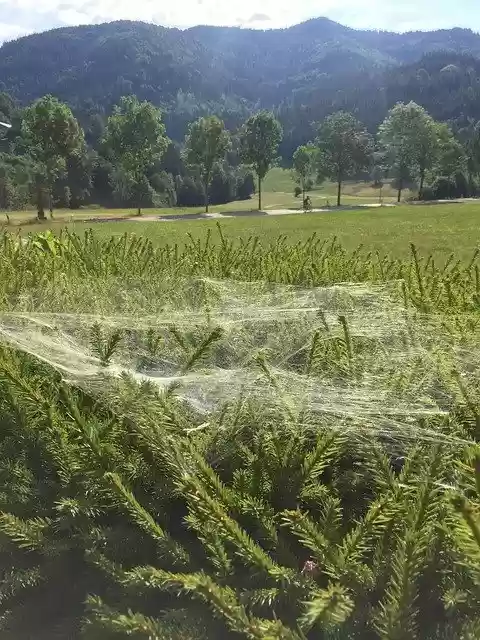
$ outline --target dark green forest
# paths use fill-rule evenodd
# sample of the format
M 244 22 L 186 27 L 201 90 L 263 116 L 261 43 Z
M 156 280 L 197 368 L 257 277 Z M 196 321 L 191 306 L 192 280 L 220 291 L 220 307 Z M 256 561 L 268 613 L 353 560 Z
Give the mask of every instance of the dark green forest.
M 63 28 L 21 38 L 3 45 L 0 57 L 0 89 L 8 93 L 22 106 L 46 94 L 53 94 L 70 105 L 85 130 L 87 142 L 94 144 L 101 136 L 106 118 L 121 96 L 132 94 L 163 108 L 168 136 L 177 141 L 183 140 L 188 123 L 203 115 L 214 113 L 224 120 L 227 128 L 234 129 L 253 112 L 262 108 L 273 109 L 284 128 L 285 134 L 280 151 L 287 163 L 297 147 L 312 138 L 312 124 L 340 109 L 351 112 L 373 132 L 396 102 L 414 100 L 426 108 L 436 119 L 447 120 L 455 127 L 465 126 L 467 118 L 480 112 L 480 36 L 469 30 L 458 29 L 400 34 L 351 29 L 326 19 L 314 19 L 287 29 L 263 31 L 223 27 L 198 26 L 184 31 L 137 22 L 124 21 L 98 25 Z

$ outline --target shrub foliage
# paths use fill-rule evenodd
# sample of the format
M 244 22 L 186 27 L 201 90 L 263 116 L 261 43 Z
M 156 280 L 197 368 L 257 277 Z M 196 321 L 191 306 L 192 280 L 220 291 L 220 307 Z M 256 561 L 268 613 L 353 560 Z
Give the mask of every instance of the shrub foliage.
M 0 351 L 0 555 L 1 559 L 0 624 L 2 638 L 142 638 L 363 639 L 477 639 L 480 635 L 480 409 L 477 377 L 465 379 L 448 369 L 437 390 L 456 387 L 456 401 L 444 416 L 415 417 L 407 438 L 391 438 L 387 431 L 368 438 L 353 422 L 347 432 L 320 414 L 292 411 L 279 394 L 274 404 L 243 394 L 203 414 L 185 403 L 174 385 L 160 388 L 125 375 L 112 380 L 107 370 L 123 337 L 93 324 L 89 341 L 113 393 L 93 391 L 88 385 L 67 383 L 55 369 L 29 354 L 5 344 Z M 344 281 L 400 281 L 397 300 L 413 313 L 438 315 L 451 329 L 452 341 L 478 350 L 480 283 L 476 256 L 465 266 L 452 259 L 441 268 L 412 252 L 412 261 L 402 262 L 345 250 L 334 241 L 311 240 L 293 247 L 282 241 L 268 249 L 255 239 L 233 245 L 221 233 L 217 243 L 193 241 L 182 250 L 175 247 L 154 248 L 148 240 L 125 236 L 105 241 L 89 232 L 83 238 L 72 234 L 33 236 L 23 243 L 5 234 L 0 249 L 2 310 L 61 310 L 73 312 L 90 307 L 85 292 L 94 290 L 110 304 L 119 282 L 127 293 L 143 282 L 145 296 L 160 296 L 158 287 L 172 287 L 175 278 L 195 275 L 315 285 Z M 345 322 L 344 340 L 315 356 L 321 330 L 293 365 L 307 378 L 324 376 L 325 366 L 351 362 L 357 348 Z M 171 339 L 185 351 L 181 374 L 192 372 L 211 356 L 222 337 L 221 328 L 196 337 L 171 326 Z M 144 337 L 151 353 L 159 354 L 167 346 L 151 332 Z M 275 373 L 268 365 L 268 353 L 258 364 L 275 392 Z

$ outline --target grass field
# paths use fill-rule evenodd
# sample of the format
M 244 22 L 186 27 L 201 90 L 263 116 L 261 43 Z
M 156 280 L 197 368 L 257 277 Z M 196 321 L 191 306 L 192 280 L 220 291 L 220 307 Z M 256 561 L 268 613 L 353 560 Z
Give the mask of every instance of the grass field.
M 264 243 L 274 242 L 279 236 L 286 235 L 291 243 L 307 239 L 315 231 L 319 237 L 329 237 L 336 235 L 347 248 L 354 248 L 360 244 L 371 250 L 403 257 L 408 253 L 409 242 L 413 242 L 422 254 L 432 254 L 443 259 L 453 252 L 460 258 L 468 258 L 480 243 L 480 203 L 434 205 L 430 206 L 406 205 L 394 208 L 348 211 L 265 217 L 229 218 L 220 221 L 223 232 L 228 238 L 247 238 L 252 235 L 258 235 Z M 93 226 L 97 232 L 103 236 L 127 233 L 144 234 L 158 244 L 177 243 L 181 245 L 187 241 L 189 233 L 196 238 L 204 238 L 209 231 L 216 235 L 217 220 L 195 220 L 193 221 L 147 222 L 137 221 L 71 224 L 67 226 L 79 232 Z M 44 226 L 35 225 L 24 229 L 30 231 L 43 230 Z M 54 229 L 63 229 L 64 223 L 55 223 Z
M 295 198 L 293 192 L 295 185 L 291 177 L 291 171 L 279 168 L 274 168 L 268 173 L 263 186 L 263 208 L 267 210 L 288 208 L 297 209 L 302 209 L 301 198 Z M 126 218 L 135 217 L 135 209 L 118 209 L 87 208 L 79 210 L 54 210 L 53 222 L 69 223 L 79 219 L 102 218 Z M 380 191 L 372 188 L 366 183 L 349 182 L 345 184 L 344 191 L 343 204 L 347 205 L 371 203 L 378 203 L 380 198 Z M 333 206 L 336 201 L 336 185 L 327 182 L 310 192 L 313 208 L 322 208 L 328 205 Z M 36 213 L 32 210 L 27 211 L 13 212 L 0 213 L 0 221 L 6 226 L 18 226 L 35 223 Z M 257 210 L 258 206 L 257 196 L 255 194 L 251 199 L 219 205 L 213 205 L 209 208 L 212 212 L 245 211 Z M 144 215 L 170 215 L 174 214 L 204 212 L 204 206 L 185 208 L 180 207 L 170 208 L 143 209 Z M 396 201 L 396 192 L 387 184 L 382 191 L 382 198 L 385 203 Z
M 394 208 L 353 210 L 333 210 L 329 212 L 305 214 L 301 212 L 287 216 L 228 218 L 219 221 L 227 237 L 244 239 L 256 234 L 266 243 L 274 241 L 280 236 L 286 235 L 290 243 L 305 240 L 315 231 L 321 238 L 336 235 L 348 249 L 363 243 L 369 249 L 402 257 L 407 254 L 410 241 L 415 243 L 421 253 L 430 254 L 443 258 L 454 252 L 460 258 L 468 258 L 480 243 L 480 202 L 454 203 L 428 206 L 404 204 Z M 216 232 L 217 220 L 197 220 L 162 222 L 145 221 L 132 215 L 132 210 L 115 210 L 93 209 L 75 212 L 67 211 L 55 211 L 53 220 L 36 224 L 33 212 L 19 212 L 10 214 L 11 225 L 4 225 L 4 230 L 21 229 L 22 234 L 40 231 L 50 228 L 55 231 L 67 227 L 80 232 L 92 226 L 102 235 L 130 233 L 145 234 L 158 244 L 177 243 L 184 244 L 190 234 L 196 238 L 204 238 L 208 232 Z M 276 168 L 269 173 L 265 182 L 265 209 L 299 207 L 300 201 L 292 196 L 293 183 L 288 171 Z M 379 193 L 364 183 L 346 184 L 345 203 L 375 203 Z M 314 207 L 323 206 L 328 198 L 334 198 L 335 185 L 327 184 L 311 194 Z M 256 199 L 211 207 L 212 212 L 223 212 L 254 209 Z M 186 209 L 145 209 L 145 216 L 202 212 L 201 207 Z M 385 187 L 386 201 L 393 199 L 393 189 Z M 89 218 L 104 218 L 104 223 L 89 222 Z M 109 218 L 117 219 L 108 223 Z
M 280 168 L 275 168 L 270 171 L 265 180 L 264 185 L 266 208 L 273 208 L 283 206 L 301 207 L 301 199 L 293 196 L 295 184 L 292 179 L 290 171 Z M 347 181 L 342 187 L 342 204 L 349 205 L 371 203 L 378 203 L 381 199 L 384 203 L 397 202 L 397 191 L 387 184 L 381 190 L 372 188 L 370 182 L 359 182 Z M 314 208 L 321 208 L 327 204 L 336 205 L 337 185 L 328 181 L 316 187 L 309 193 Z M 412 193 L 408 189 L 403 192 L 403 198 L 408 198 Z

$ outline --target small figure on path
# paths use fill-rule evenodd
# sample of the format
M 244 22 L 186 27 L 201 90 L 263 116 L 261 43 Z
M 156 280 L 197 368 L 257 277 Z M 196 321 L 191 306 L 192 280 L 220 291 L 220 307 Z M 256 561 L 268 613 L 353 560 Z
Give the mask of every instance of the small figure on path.
M 311 198 L 308 196 L 307 196 L 304 198 L 303 205 L 304 212 L 307 212 L 312 210 Z

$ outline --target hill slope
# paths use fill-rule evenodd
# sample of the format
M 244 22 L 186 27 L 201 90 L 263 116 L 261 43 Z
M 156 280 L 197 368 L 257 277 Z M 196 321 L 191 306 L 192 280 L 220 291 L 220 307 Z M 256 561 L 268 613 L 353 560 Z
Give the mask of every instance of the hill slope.
M 108 112 L 121 95 L 134 93 L 164 107 L 170 136 L 182 137 L 187 122 L 204 112 L 215 111 L 225 118 L 229 126 L 234 126 L 253 109 L 263 106 L 277 109 L 287 131 L 286 147 L 310 137 L 309 123 L 338 108 L 352 109 L 373 128 L 382 119 L 388 107 L 398 99 L 416 99 L 428 108 L 434 107 L 444 119 L 461 119 L 480 109 L 477 94 L 479 79 L 480 36 L 469 30 L 458 29 L 400 34 L 356 30 L 320 17 L 286 29 L 260 31 L 236 28 L 200 26 L 183 31 L 137 22 L 124 21 L 98 25 L 63 28 L 29 36 L 4 44 L 0 50 L 0 88 L 24 104 L 46 93 L 53 93 L 74 106 L 88 130 L 93 119 Z M 450 74 L 440 73 L 448 64 L 456 67 Z

